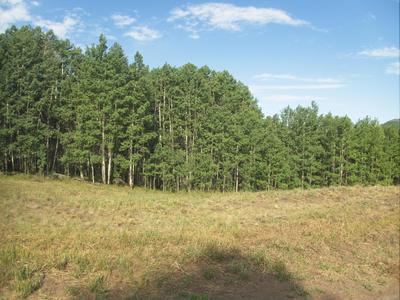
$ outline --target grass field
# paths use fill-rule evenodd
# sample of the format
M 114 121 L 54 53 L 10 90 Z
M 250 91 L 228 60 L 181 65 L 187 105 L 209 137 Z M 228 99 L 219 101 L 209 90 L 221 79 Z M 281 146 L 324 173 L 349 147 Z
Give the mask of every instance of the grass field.
M 27 176 L 0 176 L 0 299 L 172 299 L 380 299 L 397 299 L 399 276 L 399 187 L 373 187 L 329 188 L 314 190 L 275 191 L 251 193 L 170 193 L 92 184 L 70 180 L 59 181 Z

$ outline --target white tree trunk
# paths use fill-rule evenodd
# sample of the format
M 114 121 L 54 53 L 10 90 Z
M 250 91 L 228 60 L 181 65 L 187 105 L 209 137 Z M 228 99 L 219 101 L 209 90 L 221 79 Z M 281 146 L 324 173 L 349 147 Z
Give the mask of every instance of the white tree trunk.
M 95 179 L 94 168 L 93 163 L 91 163 L 91 169 L 92 179 L 92 183 L 95 183 Z
M 239 167 L 237 163 L 236 170 L 236 178 L 235 191 L 238 192 L 239 188 Z
M 110 146 L 108 149 L 108 165 L 107 184 L 110 184 L 111 176 L 112 160 L 112 150 Z
M 102 164 L 101 170 L 102 172 L 102 180 L 103 184 L 106 184 L 106 169 L 105 152 L 105 140 L 104 123 L 104 118 L 102 121 L 102 141 L 101 146 Z

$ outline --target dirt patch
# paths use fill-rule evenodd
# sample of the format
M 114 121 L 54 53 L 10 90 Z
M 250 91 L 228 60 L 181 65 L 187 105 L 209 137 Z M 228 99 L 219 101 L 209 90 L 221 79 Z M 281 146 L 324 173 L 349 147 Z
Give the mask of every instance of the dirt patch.
M 399 280 L 397 280 L 392 282 L 377 292 L 373 293 L 373 295 L 367 297 L 366 300 L 373 300 L 377 299 L 382 300 L 399 300 L 400 298 L 400 290 L 399 288 L 400 284 Z

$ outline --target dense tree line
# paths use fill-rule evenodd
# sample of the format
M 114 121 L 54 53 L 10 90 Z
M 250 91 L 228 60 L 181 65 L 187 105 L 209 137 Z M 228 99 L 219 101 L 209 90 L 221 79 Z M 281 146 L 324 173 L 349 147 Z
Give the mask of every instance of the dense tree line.
M 264 117 L 247 87 L 233 78 L 228 72 L 215 72 L 206 66 L 199 68 L 191 64 L 175 67 L 166 64 L 162 67 L 150 70 L 139 53 L 135 54 L 134 61 L 130 64 L 120 45 L 116 43 L 109 48 L 103 35 L 97 44 L 90 46 L 83 52 L 65 40 L 60 40 L 51 32 L 43 32 L 40 28 L 12 27 L 0 36 L 0 137 L 1 169 L 5 172 L 18 172 L 48 174 L 56 172 L 106 184 L 123 181 L 133 187 L 137 185 L 165 190 L 207 190 L 230 191 L 363 184 L 397 184 L 400 175 L 399 131 L 392 127 L 383 128 L 376 120 L 365 118 L 353 124 L 350 118 L 319 114 L 315 102 L 309 107 L 285 108 L 280 115 Z

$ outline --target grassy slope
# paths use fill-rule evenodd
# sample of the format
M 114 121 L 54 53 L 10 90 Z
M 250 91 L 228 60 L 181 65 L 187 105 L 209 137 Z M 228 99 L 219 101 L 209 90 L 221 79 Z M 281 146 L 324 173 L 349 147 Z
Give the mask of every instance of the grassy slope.
M 395 187 L 374 187 L 328 188 L 305 191 L 301 190 L 234 194 L 204 193 L 170 193 L 94 185 L 72 181 L 53 181 L 35 177 L 14 176 L 10 177 L 0 176 L 0 298 L 9 299 L 26 296 L 32 299 L 145 299 L 183 298 L 188 299 L 240 299 L 244 298 L 265 299 L 272 298 L 359 299 L 373 298 L 399 277 L 399 189 Z

